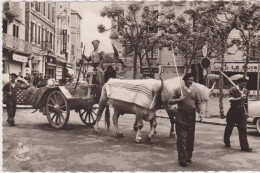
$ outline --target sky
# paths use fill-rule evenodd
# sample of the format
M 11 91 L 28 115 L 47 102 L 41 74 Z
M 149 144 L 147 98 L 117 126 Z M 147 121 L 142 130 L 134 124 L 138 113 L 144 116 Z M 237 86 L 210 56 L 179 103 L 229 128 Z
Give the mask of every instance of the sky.
M 111 2 L 103 2 L 97 1 L 95 2 L 71 2 L 71 9 L 75 10 L 80 14 L 82 18 L 81 23 L 81 40 L 85 46 L 85 55 L 89 55 L 93 49 L 91 42 L 96 39 L 100 40 L 100 44 L 99 46 L 100 50 L 102 50 L 107 53 L 112 52 L 113 52 L 113 49 L 111 44 L 111 40 L 109 39 L 110 33 L 109 31 L 104 33 L 99 33 L 97 29 L 98 24 L 102 24 L 106 26 L 106 28 L 110 28 L 111 24 L 111 21 L 107 18 L 102 17 L 100 16 L 100 12 L 105 6 L 109 6 Z

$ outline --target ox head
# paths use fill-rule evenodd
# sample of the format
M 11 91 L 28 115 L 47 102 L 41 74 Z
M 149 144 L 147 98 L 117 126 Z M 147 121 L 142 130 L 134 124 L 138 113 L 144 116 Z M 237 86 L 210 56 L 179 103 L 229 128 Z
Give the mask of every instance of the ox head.
M 161 96 L 162 102 L 162 106 L 167 109 L 174 109 L 172 108 L 176 106 L 173 106 L 169 105 L 168 102 L 171 96 L 172 96 L 176 89 L 180 87 L 180 82 L 181 80 L 181 85 L 184 85 L 184 81 L 179 79 L 182 79 L 182 77 L 179 78 L 177 77 L 174 78 L 168 79 L 164 81 L 164 84 Z M 215 84 L 215 82 L 213 85 L 211 89 L 210 89 L 203 85 L 198 83 L 193 82 L 193 86 L 194 86 L 198 89 L 199 95 L 203 103 L 204 102 L 208 101 L 209 98 L 214 88 Z

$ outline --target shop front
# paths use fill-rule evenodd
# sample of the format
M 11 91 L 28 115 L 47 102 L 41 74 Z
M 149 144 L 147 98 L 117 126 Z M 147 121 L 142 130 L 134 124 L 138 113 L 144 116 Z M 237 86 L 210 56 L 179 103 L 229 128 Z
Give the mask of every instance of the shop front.
M 45 64 L 46 62 L 45 67 L 45 76 L 48 78 L 56 78 L 56 59 L 54 57 L 50 56 L 45 56 Z
M 247 75 L 249 78 L 248 84 L 247 88 L 250 90 L 256 90 L 257 86 L 257 82 L 258 64 L 260 64 L 256 61 L 254 62 L 249 62 L 248 64 Z M 237 74 L 243 74 L 244 72 L 244 62 L 225 62 L 224 66 L 223 71 L 228 77 L 230 77 Z M 219 74 L 219 70 L 221 69 L 221 63 L 217 62 L 211 66 L 211 73 L 215 74 Z M 223 83 L 228 83 L 226 82 L 225 82 Z

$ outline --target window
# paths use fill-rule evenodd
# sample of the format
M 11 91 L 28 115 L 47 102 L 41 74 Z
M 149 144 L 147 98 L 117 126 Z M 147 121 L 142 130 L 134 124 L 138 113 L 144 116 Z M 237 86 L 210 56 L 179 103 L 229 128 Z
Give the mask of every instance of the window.
M 151 59 L 157 59 L 158 57 L 158 49 L 154 48 L 156 49 L 153 51 L 148 52 L 148 58 Z
M 3 19 L 3 33 L 7 33 L 7 20 L 5 19 Z
M 35 4 L 36 2 L 35 7 L 36 11 L 39 11 L 39 2 L 36 1 Z
M 41 38 L 40 31 L 41 33 L 41 28 L 42 27 L 38 26 L 38 44 L 42 43 L 41 42 Z
M 46 8 L 45 7 L 46 3 L 44 1 L 43 4 L 43 15 L 46 16 Z
M 71 55 L 74 55 L 74 45 L 71 45 Z
M 55 12 L 54 7 L 52 7 L 52 22 L 56 21 L 55 20 L 55 16 L 54 14 Z
M 34 42 L 34 24 L 35 23 L 31 22 L 31 42 Z
M 51 14 L 50 3 L 48 3 L 48 19 L 50 19 Z
M 34 27 L 35 25 L 34 30 L 35 28 L 35 38 L 34 36 L 35 40 L 35 44 L 37 44 L 37 25 L 35 23 Z
M 18 38 L 19 36 L 19 26 L 18 26 L 14 24 L 13 25 L 13 36 Z

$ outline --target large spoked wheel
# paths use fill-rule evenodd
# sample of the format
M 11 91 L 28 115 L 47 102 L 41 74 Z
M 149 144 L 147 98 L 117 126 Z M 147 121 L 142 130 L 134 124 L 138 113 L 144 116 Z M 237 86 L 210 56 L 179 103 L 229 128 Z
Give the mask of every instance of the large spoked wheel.
M 259 134 L 260 134 L 260 118 L 258 118 L 256 122 L 256 127 Z
M 80 109 L 79 112 L 80 117 L 83 123 L 89 126 L 94 125 L 95 125 L 97 116 L 97 107 L 93 106 L 91 108 L 85 109 Z
M 46 106 L 47 117 L 49 122 L 51 126 L 55 128 L 60 129 L 65 127 L 67 123 L 69 118 L 70 112 L 67 101 L 64 96 L 60 91 L 52 91 L 48 97 L 47 99 Z

